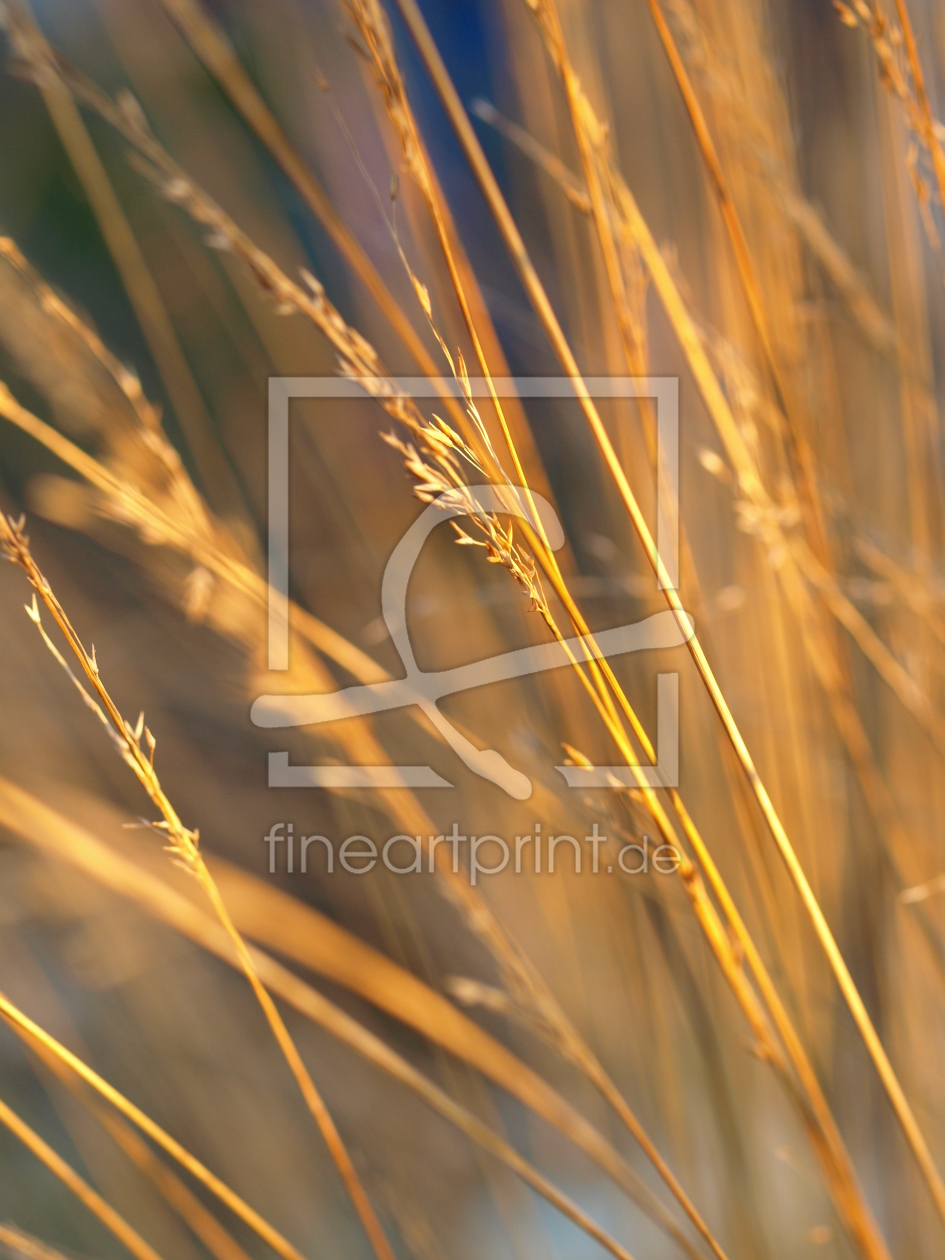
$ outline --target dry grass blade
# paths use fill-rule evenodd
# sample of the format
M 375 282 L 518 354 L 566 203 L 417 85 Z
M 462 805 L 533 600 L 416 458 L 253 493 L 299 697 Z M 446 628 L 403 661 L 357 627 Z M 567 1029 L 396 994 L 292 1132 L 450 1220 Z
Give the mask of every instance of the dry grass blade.
M 89 655 L 32 557 L 22 526 L 2 518 L 0 542 L 7 557 L 22 569 L 52 615 L 80 665 L 98 700 L 91 700 L 76 679 L 76 685 L 108 729 L 124 761 L 131 768 L 163 818 L 153 826 L 165 836 L 174 859 L 196 878 L 229 936 L 247 978 L 304 1099 L 323 1136 L 378 1259 L 393 1260 L 393 1253 L 332 1119 L 272 999 L 256 973 L 250 953 L 235 926 L 199 850 L 199 833 L 184 826 L 163 790 L 154 768 L 155 739 L 141 719 L 135 729 L 122 717 L 101 679 L 96 659 Z M 59 656 L 43 629 L 34 594 L 33 608 L 27 610 L 54 654 Z M 141 748 L 142 733 L 151 752 L 148 757 Z
M 0 1100 L 0 1122 L 10 1130 L 83 1204 L 138 1260 L 161 1260 L 160 1256 L 138 1234 L 95 1190 L 2 1100 Z
M 151 733 L 125 722 L 31 557 L 20 523 L 0 523 L 6 548 L 36 583 L 30 618 L 155 804 L 179 871 L 145 837 L 108 845 L 0 779 L 0 823 L 94 878 L 75 979 L 86 977 L 107 912 L 149 931 L 111 889 L 242 973 L 308 1104 L 345 1177 L 349 1157 L 286 1028 L 300 1014 L 415 1096 L 474 1144 L 475 1166 L 522 1256 L 530 1187 L 621 1260 L 628 1252 L 503 1139 L 495 1085 L 583 1166 L 586 1156 L 689 1255 L 758 1254 L 792 1243 L 751 1181 L 776 1120 L 815 1157 L 803 1203 L 836 1211 L 805 1240 L 824 1244 L 838 1222 L 863 1260 L 926 1252 L 945 1213 L 945 1187 L 910 1103 L 934 1089 L 925 1047 L 935 1040 L 940 986 L 912 920 L 945 966 L 933 897 L 945 878 L 930 843 L 942 801 L 926 777 L 945 749 L 938 566 L 945 527 L 937 437 L 935 336 L 942 291 L 926 291 L 926 270 L 940 264 L 941 139 L 904 0 L 837 3 L 843 23 L 867 30 L 891 103 L 864 78 L 817 76 L 843 48 L 804 49 L 806 26 L 785 33 L 763 0 L 653 0 L 633 11 L 535 0 L 502 11 L 512 37 L 500 50 L 529 131 L 480 103 L 472 107 L 542 170 L 508 182 L 523 213 L 518 231 L 415 0 L 343 0 L 347 36 L 369 73 L 332 58 L 347 118 L 321 69 L 328 12 L 293 5 L 273 21 L 199 0 L 99 1 L 114 47 L 155 121 L 124 91 L 111 97 L 51 48 L 23 5 L 9 0 L 10 65 L 68 117 L 74 155 L 79 105 L 127 141 L 131 166 L 191 221 L 181 226 L 142 203 L 155 258 L 173 257 L 209 320 L 197 345 L 192 312 L 176 307 L 208 398 L 235 438 L 267 370 L 291 372 L 312 331 L 270 316 L 300 314 L 330 343 L 340 366 L 395 422 L 390 435 L 421 501 L 458 500 L 471 519 L 456 539 L 509 571 L 573 666 L 542 685 L 515 682 L 517 717 L 490 742 L 528 763 L 537 831 L 604 817 L 607 832 L 674 849 L 679 882 L 525 881 L 476 886 L 438 844 L 435 884 L 311 875 L 345 924 L 360 906 L 384 943 L 378 951 L 275 885 L 205 855 L 156 780 Z M 125 554 L 134 529 L 134 559 L 189 618 L 228 642 L 195 700 L 271 689 L 261 675 L 268 589 L 254 537 L 209 511 L 132 374 L 7 243 L 0 241 L 0 345 L 12 391 L 0 385 L 0 414 L 19 430 L 10 449 L 32 508 Z M 293 542 L 291 577 L 304 602 L 386 651 L 358 578 L 373 573 L 403 504 L 383 451 L 364 452 L 369 499 L 339 471 L 359 440 L 318 429 L 293 467 L 296 532 L 301 484 L 322 489 L 306 557 Z M 635 573 L 636 534 L 700 674 L 679 789 L 652 790 L 640 769 L 657 756 L 635 706 L 646 663 L 603 659 L 586 621 L 611 620 L 611 603 L 578 610 L 575 599 L 653 598 L 653 579 Z M 648 528 L 656 433 L 648 402 L 596 404 L 581 372 L 648 374 L 681 362 L 696 424 L 715 428 L 698 460 L 726 488 L 688 496 L 679 537 L 687 615 Z M 398 63 L 391 8 L 401 10 L 536 313 L 525 310 L 504 257 L 471 268 L 447 199 L 465 179 L 424 144 L 427 102 Z M 484 296 L 524 371 L 552 347 L 588 426 L 540 435 L 572 549 L 560 571 L 532 502 L 546 472 L 523 415 L 495 396 L 504 358 Z M 439 732 L 472 771 L 478 746 L 444 710 L 415 730 L 401 717 L 354 717 L 311 732 L 312 761 L 397 766 Z M 520 630 L 517 606 L 488 608 L 453 562 L 437 610 L 410 617 L 421 660 L 479 650 Z M 491 810 L 491 789 L 461 777 L 454 798 L 393 789 L 307 797 L 323 828 L 388 819 L 406 836 L 443 832 L 450 799 Z M 447 420 L 426 416 L 336 305 L 371 294 L 402 339 L 441 348 Z M 428 321 L 420 339 L 308 169 L 332 171 L 349 206 L 363 179 Z M 352 643 L 292 605 L 290 690 L 345 692 L 323 654 L 362 681 L 387 675 Z M 105 1082 L 74 1071 L 10 1009 L 19 1036 L 70 1085 L 171 1203 L 184 1185 L 101 1100 Z M 329 298 L 314 275 L 281 269 L 279 231 L 300 209 L 322 219 L 355 290 Z M 446 1091 L 306 982 L 309 969 L 427 1040 Z M 592 1085 L 664 1177 L 654 1196 L 594 1121 L 552 1087 L 552 1069 L 581 1091 Z M 537 760 L 566 725 L 571 766 L 620 760 L 622 789 L 582 798 L 542 782 Z M 406 1192 L 377 1181 L 400 1239 L 421 1260 L 442 1260 L 436 1230 L 419 1230 Z M 853 145 L 831 169 L 832 128 L 810 146 L 809 99 L 863 140 L 878 127 L 879 168 Z M 441 992 L 446 941 L 464 955 L 465 995 L 492 1002 L 481 1028 Z M 850 258 L 872 261 L 884 227 L 893 319 L 880 309 Z M 292 87 L 325 91 L 341 136 L 290 112 Z M 868 1197 L 858 1179 L 888 1123 L 887 1098 L 911 1152 L 882 1150 Z M 684 1192 L 709 1144 L 723 1158 L 701 1186 L 712 1231 Z M 870 1201 L 888 1175 L 911 1208 L 875 1221 Z M 479 609 L 446 643 L 437 635 L 454 605 L 454 583 Z M 848 1011 L 856 1025 L 857 1086 L 828 1073 L 849 1050 Z M 470 491 L 487 480 L 518 523 L 478 508 Z M 267 485 L 240 442 L 248 501 L 260 506 Z M 49 451 L 83 479 L 29 474 Z M 488 699 L 465 696 L 455 706 L 494 730 Z M 633 191 L 618 165 L 625 123 L 633 128 Z M 376 1220 L 353 1171 L 348 1188 L 369 1236 Z M 860 532 L 915 564 L 915 574 L 858 544 Z M 175 158 L 175 144 L 223 195 L 218 204 Z M 350 557 L 339 602 L 322 557 Z M 471 250 L 494 230 L 461 208 Z M 218 267 L 194 251 L 193 231 L 231 258 Z M 485 1033 L 507 1017 L 529 1053 Z M 902 170 L 908 170 L 935 257 L 928 257 Z M 852 544 L 872 578 L 835 571 Z M 509 829 L 521 808 L 501 799 L 489 827 Z M 654 1034 L 616 1050 L 628 1016 Z M 89 47 L 59 25 L 63 49 L 87 65 Z M 653 1073 L 644 1129 L 629 1103 Z M 883 201 L 880 208 L 849 197 L 858 174 Z M 80 663 L 55 646 L 41 594 Z M 378 191 L 391 166 L 412 175 L 407 189 L 392 175 L 389 209 Z M 805 195 L 842 225 L 849 258 Z M 106 806 L 77 798 L 76 817 L 107 819 Z M 864 336 L 832 317 L 837 290 Z M 480 414 L 465 362 L 492 392 Z M 645 63 L 656 48 L 651 17 L 673 73 Z M 35 876 L 40 863 L 10 853 L 10 868 Z M 143 653 L 128 660 L 135 676 L 155 662 Z M 591 953 L 590 915 L 607 956 Z M 199 741 L 199 721 L 183 721 L 185 741 Z M 738 1045 L 765 1066 L 744 1068 Z
M 945 757 L 945 720 L 934 707 L 921 687 L 907 670 L 900 664 L 870 626 L 866 619 L 840 591 L 835 580 L 802 545 L 792 548 L 799 569 L 819 592 L 835 617 L 849 632 L 879 674 L 923 727 L 941 755 Z

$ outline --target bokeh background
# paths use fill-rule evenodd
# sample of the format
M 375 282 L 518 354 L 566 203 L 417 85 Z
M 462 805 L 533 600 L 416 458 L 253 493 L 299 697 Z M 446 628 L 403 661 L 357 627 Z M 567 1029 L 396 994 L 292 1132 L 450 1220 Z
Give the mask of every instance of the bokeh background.
M 173 162 L 295 283 L 304 267 L 395 375 L 420 369 L 340 241 L 355 240 L 438 371 L 448 370 L 404 262 L 429 291 L 433 325 L 480 375 L 439 242 L 351 16 L 331 0 L 36 0 L 11 10 L 0 78 L 0 368 L 18 404 L 170 513 L 190 543 L 147 532 L 36 435 L 0 415 L 0 493 L 6 513 L 25 513 L 33 553 L 129 720 L 144 710 L 165 791 L 200 839 L 241 932 L 510 1144 L 638 1258 L 711 1254 L 535 994 L 544 990 L 627 1102 L 731 1258 L 867 1255 L 832 1193 L 797 1100 L 770 1064 L 710 949 L 680 878 L 558 871 L 489 877 L 464 905 L 442 876 L 310 872 L 269 874 L 265 835 L 277 820 L 335 839 L 422 832 L 587 834 L 594 823 L 618 845 L 656 833 L 640 793 L 568 791 L 556 769 L 568 748 L 609 763 L 616 750 L 576 675 L 563 670 L 451 697 L 442 709 L 482 748 L 495 748 L 534 782 L 523 803 L 469 772 L 415 711 L 288 733 L 255 729 L 248 706 L 262 691 L 326 691 L 401 670 L 380 615 L 380 577 L 391 550 L 421 509 L 377 401 L 293 403 L 290 590 L 298 608 L 288 677 L 267 674 L 265 605 L 199 559 L 192 540 L 265 575 L 268 378 L 335 373 L 337 352 L 306 314 L 266 287 L 215 225 L 197 222 L 152 163 L 65 85 L 85 75 L 113 100 L 129 92 Z M 605 134 L 594 159 L 622 172 L 773 508 L 763 512 L 739 478 L 678 328 L 626 223 L 615 228 L 625 303 L 618 320 L 567 99 L 536 14 L 524 0 L 424 1 L 422 11 L 583 373 L 679 378 L 683 601 L 935 1159 L 945 1162 L 943 811 L 942 219 L 935 147 L 896 21 L 814 0 L 670 0 L 659 11 L 706 122 L 757 283 L 771 346 L 766 355 L 717 191 L 649 4 L 614 0 L 557 4 L 571 65 Z M 173 1134 L 309 1257 L 369 1257 L 369 1244 L 244 977 L 175 922 L 160 889 L 203 914 L 200 892 L 164 853 L 150 804 L 22 610 L 31 593 L 21 571 L 0 568 L 0 990 Z M 805 1048 L 892 1256 L 940 1256 L 945 1228 L 696 668 L 682 648 L 614 660 L 620 684 L 654 738 L 657 672 L 680 673 L 680 793 L 720 869 Z M 391 1074 L 286 1001 L 284 1014 L 398 1257 L 592 1257 L 602 1248 Z M 273 1253 L 186 1173 L 169 1189 L 164 1164 L 5 1028 L 0 1031 L 0 1095 L 168 1260 Z M 530 483 L 553 500 L 567 535 L 561 570 L 593 631 L 641 619 L 666 605 L 577 403 L 541 401 L 508 408 Z M 562 374 L 396 4 L 386 10 L 404 82 L 470 277 L 478 328 L 494 374 Z M 444 669 L 551 637 L 508 572 L 444 528 L 428 542 L 410 585 L 410 634 L 423 669 Z M 0 1130 L 0 1220 L 70 1257 L 124 1257 L 124 1246 L 7 1130 Z M 293 765 L 374 759 L 432 765 L 453 791 L 270 790 L 266 754 L 287 748 Z M 500 1045 L 584 1117 L 648 1190 L 629 1191 L 487 1068 Z M 656 516 L 645 409 L 609 403 L 601 415 L 646 516 Z M 931 115 L 940 115 L 945 9 L 920 0 L 909 4 Z M 474 911 L 480 901 L 541 981 L 530 991 Z M 793 559 L 799 537 L 820 560 L 821 584 Z M 134 381 L 157 411 L 146 441 Z M 11 1236 L 0 1244 L 13 1257 L 46 1254 Z

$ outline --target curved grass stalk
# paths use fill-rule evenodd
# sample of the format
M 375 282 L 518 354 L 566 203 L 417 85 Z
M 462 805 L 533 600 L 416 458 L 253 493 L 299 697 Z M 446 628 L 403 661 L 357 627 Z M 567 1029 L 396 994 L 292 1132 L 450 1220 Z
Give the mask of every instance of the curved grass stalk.
M 158 1254 L 83 1178 L 0 1098 L 0 1122 L 36 1156 L 128 1250 L 138 1260 L 162 1260 Z
M 60 628 L 98 700 L 93 700 L 73 674 L 73 680 L 88 704 L 107 728 L 122 758 L 134 773 L 163 818 L 154 826 L 165 834 L 173 857 L 195 877 L 232 942 L 246 976 L 310 1112 L 320 1130 L 378 1260 L 394 1260 L 392 1252 L 332 1118 L 306 1068 L 276 1006 L 255 971 L 251 955 L 236 928 L 199 849 L 199 833 L 184 826 L 162 788 L 153 764 L 155 741 L 141 717 L 135 729 L 121 715 L 101 679 L 96 659 L 89 655 L 32 556 L 21 526 L 0 517 L 0 544 L 9 559 L 22 569 Z M 33 607 L 27 610 L 54 656 L 69 670 L 43 628 L 34 593 Z M 142 733 L 150 750 L 150 758 L 141 749 Z

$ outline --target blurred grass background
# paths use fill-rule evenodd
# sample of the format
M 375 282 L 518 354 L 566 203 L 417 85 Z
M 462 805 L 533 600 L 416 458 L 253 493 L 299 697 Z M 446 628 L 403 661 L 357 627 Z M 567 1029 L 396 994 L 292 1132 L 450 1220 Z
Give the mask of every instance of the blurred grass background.
M 551 174 L 476 112 L 473 124 L 584 374 L 627 374 L 629 344 L 645 372 L 680 378 L 682 598 L 936 1161 L 945 1159 L 942 894 L 931 884 L 942 872 L 943 483 L 941 473 L 942 219 L 935 151 L 897 26 L 816 0 L 672 0 L 662 10 L 707 122 L 757 278 L 773 352 L 766 358 L 707 166 L 648 4 L 558 3 L 569 56 L 592 109 L 610 129 L 594 160 L 619 168 L 636 199 L 773 505 L 766 517 L 738 479 L 698 378 L 634 239 L 618 232 L 626 308 L 618 321 L 595 222 Z M 587 833 L 594 821 L 620 844 L 655 829 L 640 793 L 568 792 L 556 770 L 564 743 L 603 763 L 616 750 L 577 678 L 565 670 L 450 698 L 443 712 L 532 778 L 533 798 L 517 803 L 464 768 L 425 722 L 402 713 L 286 735 L 253 728 L 248 705 L 263 690 L 328 690 L 357 680 L 338 657 L 295 640 L 289 680 L 265 674 L 265 609 L 163 539 L 143 539 L 49 449 L 0 418 L 3 510 L 26 513 L 33 552 L 127 717 L 145 710 L 165 791 L 210 856 L 239 927 L 504 1138 L 638 1258 L 686 1254 L 675 1238 L 544 1117 L 457 1053 L 443 1001 L 460 1009 L 582 1113 L 662 1202 L 694 1255 L 711 1254 L 554 1027 L 437 876 L 268 875 L 264 834 L 292 818 L 297 833 L 386 838 L 428 818 L 435 831 Z M 141 888 L 169 883 L 196 901 L 150 832 L 125 829 L 151 808 L 27 620 L 22 573 L 0 569 L 4 715 L 0 788 L 0 990 L 146 1111 L 309 1256 L 371 1255 L 343 1186 L 242 977 L 109 878 L 105 851 L 81 849 L 75 826 L 136 866 Z M 283 310 L 213 229 L 199 226 L 128 158 L 129 144 L 92 110 L 70 115 L 62 86 L 25 57 L 16 6 L 0 78 L 0 225 L 36 274 L 0 256 L 0 362 L 13 397 L 156 502 L 174 502 L 120 390 L 43 300 L 45 282 L 134 374 L 205 504 L 220 550 L 264 572 L 267 378 L 335 372 L 336 352 L 304 313 Z M 438 370 L 446 367 L 384 218 L 431 298 L 434 326 L 480 375 L 438 241 L 348 14 L 329 0 L 34 0 L 33 17 L 52 48 L 110 95 L 132 92 L 161 146 L 292 280 L 304 266 L 395 375 L 418 365 L 339 246 L 338 223 L 359 242 Z M 730 1257 L 868 1255 L 831 1191 L 795 1096 L 779 1080 L 718 967 L 679 878 L 572 875 L 568 859 L 557 872 L 485 879 L 480 894 L 629 1104 Z M 940 1256 L 944 1227 L 693 662 L 679 649 L 614 661 L 615 674 L 653 737 L 657 671 L 680 672 L 680 793 L 716 860 L 805 1047 L 892 1256 Z M 390 1076 L 286 1005 L 286 1018 L 396 1252 L 403 1256 L 596 1256 L 599 1246 Z M 386 559 L 419 508 L 398 456 L 378 436 L 392 421 L 370 400 L 292 405 L 292 598 L 387 672 L 401 668 L 380 621 L 380 579 Z M 554 500 L 568 537 L 561 570 L 593 631 L 642 618 L 665 604 L 576 402 L 509 407 L 530 482 Z M 166 1258 L 272 1253 L 185 1174 L 184 1183 L 229 1232 L 215 1242 L 78 1097 L 6 1029 L 0 1039 L 0 1095 Z M 464 105 L 485 100 L 585 182 L 573 118 L 534 12 L 520 0 L 421 6 Z M 561 373 L 396 6 L 388 13 L 405 87 L 479 289 L 493 372 Z M 440 529 L 427 545 L 411 586 L 411 635 L 423 669 L 447 668 L 550 637 L 508 574 Z M 121 1257 L 128 1252 L 9 1132 L 0 1131 L 0 1218 L 67 1256 Z M 372 737 L 393 763 L 430 763 L 455 791 L 381 794 L 267 789 L 266 753 L 289 747 L 291 763 L 354 760 Z M 336 216 L 328 228 L 201 59 L 187 11 L 212 24 Z M 601 406 L 605 425 L 649 520 L 655 510 L 644 413 L 630 404 Z M 932 115 L 938 108 L 945 30 L 939 5 L 910 4 Z M 790 559 L 803 535 L 832 578 L 821 588 Z M 326 919 L 373 947 L 370 957 L 320 935 Z M 33 1244 L 0 1239 L 14 1257 Z

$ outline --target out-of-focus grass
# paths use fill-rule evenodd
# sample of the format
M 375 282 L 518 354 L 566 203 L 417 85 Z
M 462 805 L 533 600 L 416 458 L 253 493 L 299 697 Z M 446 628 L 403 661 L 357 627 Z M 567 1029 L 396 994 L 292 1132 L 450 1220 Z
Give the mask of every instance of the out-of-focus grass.
M 937 348 L 942 334 L 940 129 L 935 121 L 942 30 L 934 9 L 731 1 L 423 6 L 436 45 L 425 46 L 415 4 L 207 4 L 202 0 L 10 4 L 0 116 L 5 175 L 0 195 L 0 344 L 4 510 L 27 513 L 30 548 L 125 715 L 145 710 L 167 807 L 199 835 L 231 941 L 153 835 L 121 830 L 150 807 L 22 613 L 23 575 L 0 572 L 5 714 L 0 809 L 0 991 L 54 1041 L 4 1036 L 0 1096 L 156 1252 L 166 1257 L 268 1255 L 247 1214 L 220 1205 L 194 1160 L 301 1254 L 370 1255 L 369 1240 L 249 990 L 230 968 L 233 939 L 253 943 L 247 966 L 338 1132 L 376 1249 L 417 1256 L 553 1253 L 930 1256 L 941 1251 L 942 848 L 942 481 Z M 269 376 L 449 372 L 455 372 L 678 375 L 681 404 L 682 607 L 694 615 L 702 659 L 678 649 L 537 676 L 450 698 L 442 711 L 476 746 L 496 749 L 534 783 L 521 803 L 465 769 L 416 710 L 275 736 L 292 761 L 431 763 L 454 791 L 274 791 L 264 785 L 272 734 L 251 727 L 247 705 L 261 691 L 327 691 L 401 670 L 380 618 L 380 574 L 417 507 L 411 484 L 525 483 L 555 502 L 568 542 L 555 558 L 535 530 L 473 513 L 470 548 L 438 529 L 411 582 L 411 637 L 422 668 L 443 669 L 557 635 L 590 634 L 665 608 L 646 554 L 654 514 L 653 417 L 647 406 L 453 401 L 432 409 L 395 397 L 292 405 L 292 669 L 286 679 L 265 672 L 266 387 Z M 269 874 L 263 837 L 277 818 L 324 836 L 463 833 L 608 833 L 607 857 L 644 832 L 680 846 L 677 876 L 504 872 L 472 888 L 439 848 L 436 874 Z M 0 1251 L 67 1254 L 124 1255 L 121 1245 L 13 1136 L 1 1135 Z M 653 672 L 681 674 L 679 790 L 569 793 L 552 767 L 568 754 L 601 763 L 647 758 L 655 720 Z M 81 1061 L 141 1110 L 146 1139 L 97 1100 L 73 1069 Z

